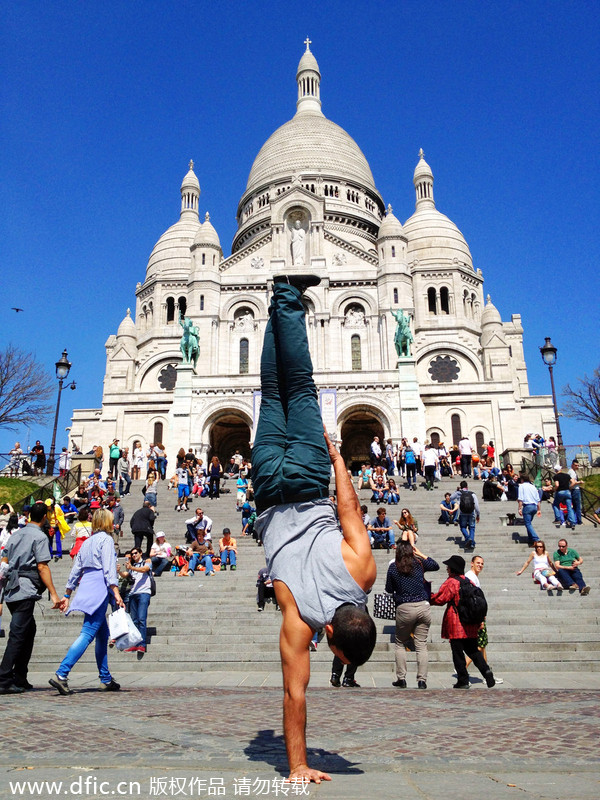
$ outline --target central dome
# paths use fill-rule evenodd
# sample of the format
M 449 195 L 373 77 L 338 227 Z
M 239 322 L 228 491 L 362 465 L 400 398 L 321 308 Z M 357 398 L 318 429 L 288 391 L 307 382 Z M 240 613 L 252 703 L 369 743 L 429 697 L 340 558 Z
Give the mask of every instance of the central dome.
M 247 183 L 246 194 L 266 184 L 296 176 L 322 174 L 324 178 L 329 177 L 348 181 L 376 192 L 373 176 L 366 158 L 354 140 L 342 128 L 319 113 L 303 113 L 297 114 L 273 133 L 261 148 L 252 166 Z

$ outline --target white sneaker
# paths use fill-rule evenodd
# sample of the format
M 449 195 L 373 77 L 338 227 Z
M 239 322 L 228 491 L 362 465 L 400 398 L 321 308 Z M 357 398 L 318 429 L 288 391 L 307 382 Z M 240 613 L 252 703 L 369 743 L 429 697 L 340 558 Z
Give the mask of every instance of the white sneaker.
M 494 675 L 495 679 L 496 685 L 505 683 L 503 682 L 505 681 L 501 678 L 499 678 L 495 676 Z

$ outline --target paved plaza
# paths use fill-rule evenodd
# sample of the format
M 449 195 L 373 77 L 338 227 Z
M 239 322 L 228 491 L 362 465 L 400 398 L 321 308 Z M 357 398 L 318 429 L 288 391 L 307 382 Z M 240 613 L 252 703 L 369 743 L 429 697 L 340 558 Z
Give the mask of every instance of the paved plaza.
M 335 799 L 366 798 L 442 799 L 465 798 L 598 798 L 600 792 L 599 691 L 484 690 L 477 687 L 467 693 L 450 691 L 314 689 L 308 695 L 308 741 L 311 764 L 331 773 L 333 781 L 303 789 L 311 796 Z M 301 790 L 281 782 L 286 775 L 286 759 L 281 727 L 281 691 L 273 688 L 221 688 L 183 687 L 177 688 L 131 686 L 115 694 L 100 693 L 95 687 L 84 688 L 65 698 L 45 689 L 36 689 L 22 697 L 3 698 L 4 724 L 0 733 L 0 797 L 30 797 L 64 796 L 100 798 L 108 794 L 134 797 L 291 796 Z M 63 782 L 56 792 L 42 781 Z
M 449 644 L 438 642 L 442 611 L 435 610 L 427 691 L 393 689 L 393 623 L 379 620 L 380 650 L 357 672 L 360 690 L 329 687 L 331 657 L 324 644 L 311 656 L 312 674 L 308 697 L 308 742 L 311 764 L 331 773 L 333 782 L 303 788 L 286 785 L 287 766 L 282 731 L 282 699 L 277 647 L 278 616 L 272 606 L 256 614 L 254 581 L 263 556 L 251 540 L 240 539 L 240 565 L 237 572 L 219 574 L 211 583 L 200 574 L 190 581 L 164 574 L 150 609 L 149 623 L 155 631 L 145 657 L 110 651 L 109 664 L 123 688 L 118 694 L 101 693 L 91 650 L 71 673 L 72 697 L 60 697 L 46 684 L 79 628 L 80 619 L 66 619 L 50 611 L 46 599 L 37 605 L 38 634 L 29 678 L 36 689 L 23 696 L 1 698 L 0 757 L 0 796 L 29 798 L 126 796 L 134 798 L 251 797 L 290 797 L 303 790 L 310 796 L 344 800 L 366 799 L 431 800 L 518 798 L 583 799 L 600 797 L 600 671 L 596 666 L 599 581 L 593 527 L 585 526 L 575 537 L 586 557 L 585 574 L 594 589 L 589 597 L 550 597 L 534 589 L 531 579 L 512 577 L 528 551 L 499 525 L 496 507 L 485 509 L 478 535 L 488 566 L 485 587 L 489 597 L 492 635 L 488 655 L 503 683 L 488 691 L 475 670 L 469 692 L 455 691 Z M 409 499 L 421 522 L 422 541 L 439 558 L 458 549 L 445 526 L 437 526 L 435 504 L 446 485 L 434 495 L 420 491 Z M 183 522 L 164 486 L 159 487 L 160 523 L 174 543 L 180 540 Z M 205 504 L 218 534 L 223 525 L 240 526 L 232 494 Z M 64 586 L 71 559 L 51 565 L 59 587 Z M 546 505 L 540 529 L 548 539 L 557 537 Z M 380 591 L 390 555 L 377 550 Z M 128 520 L 141 495 L 138 489 L 124 503 Z M 191 631 L 180 617 L 188 609 L 196 621 Z M 409 658 L 409 687 L 415 683 L 413 656 Z

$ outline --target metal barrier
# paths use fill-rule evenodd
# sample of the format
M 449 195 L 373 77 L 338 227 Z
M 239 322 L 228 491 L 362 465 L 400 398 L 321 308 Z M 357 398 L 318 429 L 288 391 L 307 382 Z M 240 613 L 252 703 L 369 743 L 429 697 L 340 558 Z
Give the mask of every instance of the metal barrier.
M 540 463 L 546 460 L 538 455 L 536 460 L 523 456 L 521 462 L 521 472 L 527 473 L 536 487 L 540 488 L 544 479 L 549 479 L 554 486 L 555 467 L 545 463 Z M 581 495 L 581 514 L 597 528 L 598 523 L 594 514 L 596 510 L 600 508 L 600 494 L 592 491 L 584 487 L 580 487 Z M 585 478 L 585 473 L 591 474 L 591 467 L 586 470 L 585 465 L 582 471 L 581 477 Z M 567 463 L 570 464 L 573 459 Z M 577 459 L 579 462 L 579 455 Z
M 65 476 L 52 478 L 45 484 L 34 490 L 13 503 L 15 510 L 21 512 L 24 506 L 29 505 L 40 500 L 43 501 L 48 498 L 53 498 L 58 495 L 62 497 L 69 494 L 80 485 L 82 472 L 81 465 L 78 464 L 70 470 Z

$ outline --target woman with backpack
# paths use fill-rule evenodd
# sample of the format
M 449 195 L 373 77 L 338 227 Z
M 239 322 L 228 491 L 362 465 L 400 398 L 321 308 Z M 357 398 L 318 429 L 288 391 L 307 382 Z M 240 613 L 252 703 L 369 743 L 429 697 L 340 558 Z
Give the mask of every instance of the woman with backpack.
M 492 671 L 478 648 L 478 634 L 479 628 L 487 613 L 487 605 L 481 589 L 475 586 L 465 575 L 465 560 L 460 556 L 454 555 L 444 562 L 447 567 L 448 578 L 431 597 L 431 605 L 446 606 L 443 618 L 441 634 L 443 638 L 449 639 L 452 653 L 453 661 L 457 676 L 457 681 L 452 687 L 456 689 L 470 689 L 465 655 L 469 657 L 483 676 L 489 689 L 495 685 L 495 679 Z
M 425 584 L 424 573 L 439 570 L 439 564 L 434 560 L 414 551 L 413 547 L 408 541 L 401 541 L 397 547 L 395 561 L 389 566 L 386 580 L 385 591 L 393 594 L 396 605 L 395 661 L 397 678 L 392 685 L 402 689 L 407 687 L 406 676 L 407 672 L 406 645 L 411 643 L 414 635 L 414 644 L 417 660 L 417 685 L 419 689 L 427 689 L 428 658 L 427 641 L 431 620 L 429 597 L 429 586 Z

